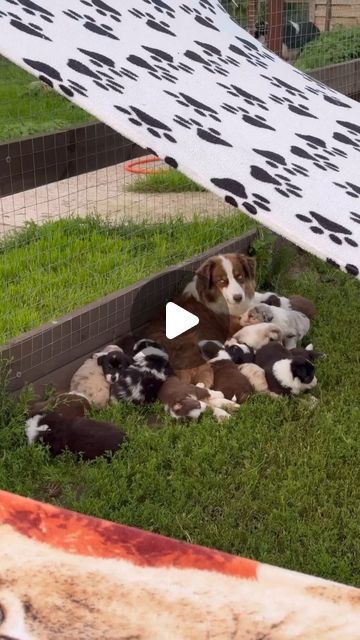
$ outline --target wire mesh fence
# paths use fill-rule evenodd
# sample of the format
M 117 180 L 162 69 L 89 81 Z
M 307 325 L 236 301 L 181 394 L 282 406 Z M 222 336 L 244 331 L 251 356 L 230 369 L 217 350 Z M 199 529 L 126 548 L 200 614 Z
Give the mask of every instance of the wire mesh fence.
M 149 150 L 142 149 L 111 130 L 6 59 L 0 57 L 0 344 L 45 322 L 53 321 L 60 316 L 129 284 L 240 234 L 251 226 L 251 221 L 182 175 L 155 159 L 149 160 Z M 360 0 L 318 0 L 286 2 L 279 0 L 225 0 L 221 3 L 234 19 L 268 47 L 302 70 L 328 69 L 317 77 L 337 82 L 344 93 L 357 96 L 358 66 L 345 69 L 341 65 L 354 63 L 360 56 Z

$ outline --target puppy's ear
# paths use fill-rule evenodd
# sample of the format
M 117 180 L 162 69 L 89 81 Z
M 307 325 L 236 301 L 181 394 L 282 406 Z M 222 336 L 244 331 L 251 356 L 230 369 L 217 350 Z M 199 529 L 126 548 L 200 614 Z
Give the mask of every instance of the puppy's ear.
M 97 358 L 97 362 L 98 366 L 103 366 L 104 360 L 105 362 L 106 355 L 102 355 Z
M 208 258 L 195 272 L 199 279 L 204 289 L 210 289 L 212 282 L 212 272 L 215 265 L 215 260 L 212 258 Z
M 248 256 L 244 254 L 236 254 L 237 258 L 239 261 L 244 271 L 245 276 L 247 279 L 255 281 L 256 277 L 256 259 Z
M 201 352 L 203 356 L 206 361 L 210 360 L 214 358 L 219 354 L 219 350 L 223 348 L 220 342 L 212 340 L 203 340 L 198 343 Z

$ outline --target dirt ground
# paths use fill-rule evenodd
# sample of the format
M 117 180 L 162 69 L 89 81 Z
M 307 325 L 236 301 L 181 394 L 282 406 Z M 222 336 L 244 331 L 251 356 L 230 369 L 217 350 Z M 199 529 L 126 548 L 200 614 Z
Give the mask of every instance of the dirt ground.
M 144 219 L 156 221 L 181 215 L 189 220 L 195 214 L 217 215 L 233 209 L 216 196 L 207 192 L 165 193 L 134 193 L 126 190 L 138 179 L 137 175 L 125 171 L 125 162 L 110 167 L 66 179 L 0 199 L 0 236 L 12 230 L 22 228 L 27 220 L 40 223 L 73 215 L 97 214 L 118 221 L 125 219 L 143 221 Z M 157 163 L 156 169 L 162 166 Z

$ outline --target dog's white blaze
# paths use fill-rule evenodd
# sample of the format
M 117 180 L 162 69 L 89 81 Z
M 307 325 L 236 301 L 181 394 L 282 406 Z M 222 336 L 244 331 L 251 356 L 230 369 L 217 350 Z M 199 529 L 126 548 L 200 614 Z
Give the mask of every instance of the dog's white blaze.
M 243 352 L 244 353 L 248 353 L 246 354 L 250 353 L 250 348 L 244 343 L 242 343 L 238 345 L 239 347 Z
M 45 424 L 45 425 L 38 426 L 41 419 L 42 415 L 38 414 L 30 418 L 26 422 L 26 435 L 28 440 L 28 444 L 33 444 L 37 439 L 40 433 L 48 430 L 49 426 Z
M 193 409 L 189 412 L 188 417 L 190 417 L 192 419 L 197 420 L 200 416 L 205 410 L 207 405 L 204 402 L 200 401 L 200 407 L 196 409 Z
M 221 262 L 227 277 L 229 283 L 226 287 L 222 288 L 222 294 L 228 304 L 238 306 L 240 303 L 234 300 L 234 295 L 242 295 L 242 303 L 246 296 L 244 289 L 241 286 L 236 280 L 234 276 L 233 269 L 233 265 L 231 261 L 227 258 L 220 256 Z
M 225 349 L 220 349 L 215 357 L 210 359 L 209 361 L 210 363 L 214 363 L 218 361 L 228 360 L 232 360 L 230 356 Z

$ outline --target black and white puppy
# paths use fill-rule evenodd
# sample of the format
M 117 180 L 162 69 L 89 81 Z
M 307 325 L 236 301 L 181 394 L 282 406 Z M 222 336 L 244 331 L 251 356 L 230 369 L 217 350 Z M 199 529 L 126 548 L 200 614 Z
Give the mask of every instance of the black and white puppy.
M 279 343 L 274 342 L 266 345 L 257 351 L 254 362 L 264 370 L 269 391 L 277 395 L 298 395 L 302 392 L 312 389 L 316 386 L 317 381 L 314 364 L 307 358 L 302 355 L 295 355 L 289 350 Z
M 97 421 L 84 417 L 67 418 L 54 412 L 35 415 L 26 421 L 26 433 L 29 445 L 39 441 L 49 446 L 52 455 L 58 455 L 67 450 L 82 456 L 84 460 L 90 460 L 108 453 L 114 453 L 118 450 L 125 439 L 125 434 L 122 430 L 111 423 Z
M 118 378 L 111 386 L 110 395 L 112 401 L 126 400 L 141 404 L 145 404 L 155 402 L 162 385 L 172 372 L 169 362 L 169 356 L 159 344 L 151 340 L 144 339 L 137 342 L 134 346 L 132 363 L 122 369 Z
M 105 379 L 110 385 L 118 381 L 121 373 L 125 368 L 131 364 L 132 359 L 128 356 L 122 351 L 118 350 L 115 350 L 108 353 L 101 353 L 97 359 L 97 363 L 102 369 Z
M 225 350 L 230 356 L 232 360 L 235 364 L 239 365 L 247 363 L 253 363 L 255 358 L 255 352 L 253 348 L 244 343 L 235 344 L 225 345 Z

